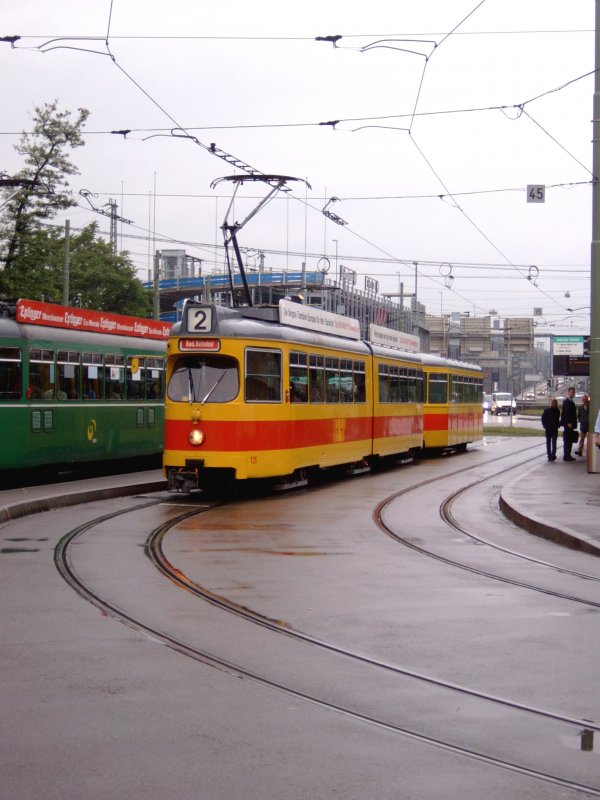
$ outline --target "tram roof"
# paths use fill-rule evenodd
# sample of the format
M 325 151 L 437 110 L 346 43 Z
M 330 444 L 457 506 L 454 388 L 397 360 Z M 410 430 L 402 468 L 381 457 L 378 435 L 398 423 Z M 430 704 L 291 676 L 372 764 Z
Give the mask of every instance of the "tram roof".
M 202 308 L 210 305 L 216 315 L 216 321 L 210 333 L 202 334 L 208 337 L 229 337 L 239 339 L 256 339 L 268 341 L 283 341 L 287 342 L 366 354 L 370 352 L 368 344 L 360 340 L 322 333 L 280 323 L 278 309 L 274 307 L 231 308 L 223 306 L 197 303 L 192 305 Z M 187 330 L 183 321 L 173 325 L 171 336 L 199 335 Z
M 79 349 L 89 346 L 97 349 L 100 346 L 107 348 L 114 348 L 142 352 L 149 351 L 161 354 L 166 352 L 166 341 L 153 339 L 144 339 L 126 336 L 64 329 L 46 326 L 19 323 L 10 318 L 0 318 L 0 339 L 8 340 L 21 341 L 46 343 L 53 347 L 57 345 Z
M 483 372 L 482 368 L 478 365 L 475 364 L 452 359 L 448 359 L 435 354 L 422 354 L 423 365 L 427 366 L 444 368 L 448 369 L 467 370 L 478 372 Z

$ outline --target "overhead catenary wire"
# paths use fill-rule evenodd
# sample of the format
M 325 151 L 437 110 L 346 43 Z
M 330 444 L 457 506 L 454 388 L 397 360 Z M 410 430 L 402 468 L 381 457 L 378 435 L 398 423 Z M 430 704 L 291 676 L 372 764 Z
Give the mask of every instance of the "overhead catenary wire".
M 138 89 L 144 93 L 148 99 L 152 101 L 174 124 L 177 130 L 179 130 L 185 135 L 178 137 L 189 139 L 195 143 L 207 149 L 211 148 L 204 144 L 191 135 L 191 129 L 179 126 L 174 118 L 170 116 L 167 110 L 159 103 L 130 75 L 124 69 L 116 60 L 114 56 L 110 51 L 110 38 L 118 38 L 112 36 L 110 32 L 113 4 L 112 0 L 111 0 L 110 9 L 110 13 L 107 28 L 105 43 L 107 52 L 103 55 L 108 55 L 116 66 L 136 85 Z M 390 255 L 390 262 L 402 267 L 404 265 L 410 268 L 411 265 L 401 259 L 396 259 Z M 448 191 L 443 195 L 436 195 L 441 198 L 446 197 L 452 199 L 453 203 L 458 207 L 454 199 L 459 194 Z M 373 243 L 353 230 L 352 229 L 352 234 L 371 246 L 376 247 Z M 62 38 L 66 41 L 68 39 L 70 43 L 64 46 L 71 47 L 75 37 L 57 37 Z M 416 108 L 416 104 L 412 114 L 407 116 L 412 120 L 414 119 Z M 474 12 L 486 0 L 482 0 L 482 3 L 479 3 L 468 16 Z M 96 37 L 87 37 L 87 41 L 100 40 Z M 489 238 L 481 231 L 480 231 L 490 244 L 493 244 Z M 456 26 L 450 33 L 457 35 Z M 56 42 L 52 42 L 52 48 L 55 48 Z M 95 53 L 99 52 L 96 50 L 90 50 L 89 52 Z M 319 213 L 321 209 L 313 209 Z M 444 40 L 449 34 L 444 34 Z M 75 49 L 86 49 L 84 48 L 72 48 Z M 171 130 L 171 134 L 174 135 L 173 130 Z M 497 248 L 499 253 L 503 252 Z M 119 131 L 115 133 L 123 133 Z M 240 164 L 245 163 L 240 161 Z M 421 261 L 419 258 L 419 264 Z M 524 275 L 520 277 L 525 277 Z

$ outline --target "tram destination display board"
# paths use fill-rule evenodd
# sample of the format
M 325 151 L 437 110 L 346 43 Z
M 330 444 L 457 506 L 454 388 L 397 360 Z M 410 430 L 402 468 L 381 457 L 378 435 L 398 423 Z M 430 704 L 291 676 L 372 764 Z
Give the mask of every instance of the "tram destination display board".
M 552 369 L 553 375 L 580 377 L 589 376 L 589 358 L 590 336 L 555 336 L 553 339 L 553 348 Z

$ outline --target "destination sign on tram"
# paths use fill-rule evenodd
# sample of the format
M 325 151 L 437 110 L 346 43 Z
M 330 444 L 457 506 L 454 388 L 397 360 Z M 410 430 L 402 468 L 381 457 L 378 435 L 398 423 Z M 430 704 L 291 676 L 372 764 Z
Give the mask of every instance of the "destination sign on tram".
M 220 350 L 220 340 L 211 338 L 212 339 L 201 339 L 183 338 L 179 340 L 179 349 L 183 352 L 207 352 L 205 351 L 215 352 Z

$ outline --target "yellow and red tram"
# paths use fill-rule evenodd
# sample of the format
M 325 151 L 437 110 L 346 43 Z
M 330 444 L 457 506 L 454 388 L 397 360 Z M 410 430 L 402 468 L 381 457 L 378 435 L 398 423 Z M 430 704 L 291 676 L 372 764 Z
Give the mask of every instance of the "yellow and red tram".
M 182 321 L 173 327 L 168 344 L 165 425 L 164 471 L 171 489 L 187 491 L 231 479 L 279 478 L 288 485 L 305 481 L 307 471 L 345 465 L 355 470 L 366 469 L 374 459 L 393 456 L 411 456 L 425 444 L 425 406 L 428 372 L 433 366 L 424 367 L 422 355 L 362 341 L 357 321 L 283 300 L 277 308 L 229 308 L 195 302 L 185 303 Z M 460 446 L 482 435 L 460 422 L 445 446 Z M 481 369 L 462 364 L 460 374 L 481 391 Z
M 482 401 L 483 395 L 481 370 L 469 364 L 422 353 L 421 357 L 426 380 L 423 427 L 423 447 L 430 450 L 451 448 L 465 450 L 467 443 L 481 439 L 483 434 Z

